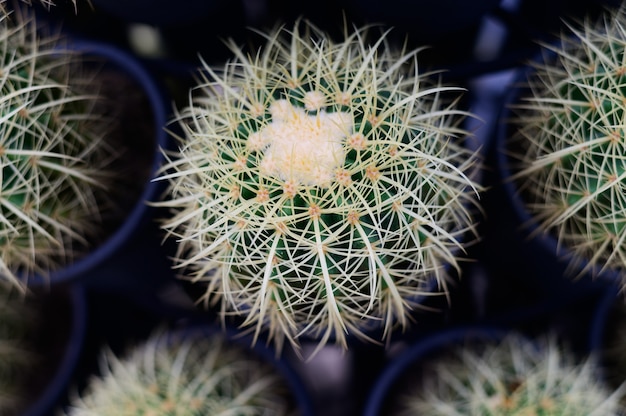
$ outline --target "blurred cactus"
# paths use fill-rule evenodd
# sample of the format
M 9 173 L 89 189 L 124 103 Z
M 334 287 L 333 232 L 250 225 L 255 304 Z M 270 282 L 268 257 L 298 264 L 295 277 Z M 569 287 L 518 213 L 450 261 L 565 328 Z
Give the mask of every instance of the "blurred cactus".
M 34 273 L 44 276 L 51 270 L 70 263 L 88 247 L 100 238 L 103 213 L 111 204 L 105 192 L 115 174 L 110 166 L 117 152 L 103 137 L 111 131 L 113 123 L 105 110 L 92 74 L 78 66 L 78 53 L 66 49 L 58 35 L 40 33 L 33 15 L 23 7 L 16 6 L 10 15 L 4 15 L 0 21 L 0 51 L 2 58 L 2 70 L 0 74 L 0 221 L 0 276 L 16 283 L 20 280 L 24 283 Z
M 398 399 L 399 407 L 398 415 L 467 416 L 622 416 L 626 413 L 619 403 L 625 389 L 612 390 L 604 385 L 594 359 L 590 358 L 581 361 L 566 347 L 559 345 L 555 339 L 551 338 L 531 342 L 520 335 L 513 334 L 505 337 L 502 341 L 481 346 L 473 345 L 456 346 L 452 351 L 423 364 L 423 370 L 420 374 L 420 382 Z
M 273 416 L 294 415 L 293 401 L 283 380 L 273 367 L 251 356 L 250 352 L 229 344 L 219 335 L 203 338 L 181 337 L 165 332 L 153 334 L 144 344 L 133 348 L 126 357 L 118 358 L 110 351 L 102 355 L 101 375 L 92 379 L 82 397 L 74 396 L 66 411 L 67 416 L 78 416 L 184 415 L 193 416 L 220 415 Z
M 446 293 L 449 276 L 448 266 L 456 268 L 462 255 L 463 235 L 476 230 L 471 210 L 477 201 L 476 185 L 468 176 L 478 157 L 462 146 L 465 133 L 460 123 L 467 114 L 458 108 L 459 89 L 441 85 L 435 74 L 418 71 L 417 51 L 394 50 L 379 33 L 370 45 L 367 27 L 345 32 L 343 41 L 335 42 L 307 22 L 297 22 L 291 30 L 283 28 L 265 35 L 266 46 L 248 55 L 231 42 L 234 59 L 219 70 L 204 64 L 204 78 L 176 120 L 182 130 L 178 152 L 172 153 L 160 179 L 170 181 L 170 189 L 161 206 L 173 208 L 174 215 L 164 221 L 163 228 L 179 242 L 176 262 L 183 279 L 206 284 L 206 304 L 221 304 L 222 312 L 246 318 L 243 326 L 258 333 L 267 330 L 279 349 L 286 339 L 298 348 L 301 337 L 316 337 L 320 348 L 331 340 L 345 347 L 348 335 L 368 339 L 370 328 L 384 328 L 384 338 L 397 326 L 406 328 L 420 297 Z
M 540 230 L 548 231 L 558 238 L 559 245 L 571 249 L 576 260 L 571 267 L 579 267 L 582 262 L 587 263 L 584 270 L 611 269 L 626 271 L 626 154 L 624 123 L 626 119 L 626 64 L 624 52 L 626 45 L 626 11 L 622 8 L 616 11 L 606 12 L 598 22 L 588 20 L 568 27 L 557 45 L 545 47 L 545 61 L 537 63 L 528 80 L 530 92 L 516 107 L 518 114 L 513 123 L 517 129 L 508 147 L 516 164 L 514 177 L 520 188 L 529 210 L 539 224 Z

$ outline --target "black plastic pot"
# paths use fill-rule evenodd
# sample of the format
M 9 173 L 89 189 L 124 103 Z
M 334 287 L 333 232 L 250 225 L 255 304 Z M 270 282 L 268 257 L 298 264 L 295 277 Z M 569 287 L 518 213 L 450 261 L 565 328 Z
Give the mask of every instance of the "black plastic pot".
M 626 309 L 624 305 L 624 295 L 615 287 L 608 287 L 606 291 L 599 296 L 592 318 L 588 333 L 588 349 L 597 357 L 603 377 L 608 384 L 616 388 L 622 384 L 626 375 L 624 372 L 623 359 L 622 363 L 616 362 L 612 354 L 616 354 L 618 346 L 623 343 L 615 337 L 622 337 L 625 332 L 624 328 L 626 324 Z
M 90 253 L 64 268 L 50 272 L 49 276 L 34 276 L 28 283 L 33 287 L 61 284 L 81 280 L 89 287 L 132 288 L 142 284 L 141 280 L 150 279 L 153 287 L 158 278 L 169 278 L 169 276 L 159 276 L 169 270 L 157 238 L 148 237 L 154 227 L 153 217 L 155 208 L 148 206 L 147 202 L 157 200 L 163 188 L 163 184 L 152 181 L 164 158 L 160 149 L 168 148 L 170 139 L 164 128 L 170 113 L 165 91 L 136 58 L 113 46 L 96 42 L 75 40 L 71 43 L 72 47 L 82 52 L 87 60 L 103 66 L 103 71 L 122 74 L 134 87 L 137 97 L 132 101 L 138 106 L 146 107 L 139 111 L 122 117 L 120 130 L 123 140 L 130 144 L 132 154 L 125 162 L 139 165 L 142 173 L 138 177 L 128 178 L 133 187 L 133 199 L 128 201 L 125 205 L 128 211 L 126 217 L 122 219 L 116 229 L 112 230 L 102 243 L 94 247 Z M 137 114 L 146 116 L 148 121 L 132 119 Z M 125 267 L 129 261 L 136 265 L 134 271 Z M 119 95 L 118 100 L 130 99 Z M 142 273 L 135 273 L 140 265 Z
M 300 374 L 296 371 L 296 367 L 287 354 L 278 355 L 275 349 L 271 348 L 265 340 L 259 340 L 252 346 L 252 338 L 249 336 L 242 336 L 241 332 L 235 328 L 229 327 L 224 330 L 216 327 L 206 326 L 195 328 L 206 336 L 210 336 L 217 332 L 224 333 L 228 341 L 241 347 L 248 349 L 262 360 L 271 364 L 284 379 L 289 387 L 297 408 L 299 416 L 314 416 L 317 414 L 315 405 L 308 387 Z M 292 359 L 298 359 L 294 357 Z
M 364 407 L 362 416 L 378 416 L 387 415 L 394 402 L 394 392 L 402 390 L 406 381 L 405 377 L 410 376 L 413 369 L 419 368 L 420 362 L 424 362 L 430 358 L 450 348 L 478 342 L 493 342 L 501 339 L 506 332 L 503 328 L 483 326 L 465 326 L 445 329 L 425 336 L 421 339 L 410 345 L 389 362 L 377 379 L 371 389 Z
M 57 316 L 53 317 L 39 316 L 43 332 L 50 332 L 54 334 L 65 334 L 66 339 L 62 341 L 62 351 L 57 362 L 45 363 L 46 367 L 51 366 L 56 369 L 42 391 L 28 407 L 23 411 L 22 416 L 47 416 L 53 414 L 54 410 L 63 402 L 66 392 L 70 386 L 80 360 L 87 332 L 88 308 L 86 293 L 83 287 L 79 285 L 72 285 L 51 295 L 47 294 L 43 299 L 37 299 L 32 303 L 47 303 L 55 310 L 43 312 L 57 313 L 60 301 L 63 305 L 63 309 L 68 311 L 69 321 L 60 322 Z M 57 359 L 56 355 L 48 352 L 44 359 L 48 361 Z M 30 372 L 41 372 L 40 364 L 31 367 Z M 47 338 L 42 348 L 48 347 L 48 343 L 58 343 Z M 50 338 L 58 337 L 60 335 L 54 335 Z
M 496 167 L 489 184 L 491 188 L 485 206 L 489 220 L 486 252 L 488 265 L 498 275 L 505 279 L 509 276 L 537 295 L 551 297 L 555 303 L 564 305 L 570 301 L 602 291 L 605 287 L 618 279 L 617 273 L 610 270 L 590 269 L 586 260 L 577 258 L 566 246 L 559 245 L 555 236 L 547 232 L 540 232 L 538 223 L 531 217 L 515 181 L 511 179 L 513 169 L 510 157 L 509 142 L 514 127 L 511 121 L 515 115 L 511 107 L 526 93 L 525 81 L 533 70 L 531 66 L 525 66 L 518 69 L 502 102 L 495 132 L 494 145 L 488 157 L 489 163 Z M 500 284 L 505 286 L 511 284 L 504 281 Z
M 279 355 L 264 340 L 260 340 L 252 346 L 252 337 L 241 333 L 231 326 L 224 327 L 218 323 L 200 318 L 173 322 L 148 312 L 143 319 L 129 319 L 129 323 L 120 325 L 121 332 L 115 330 L 117 320 L 100 317 L 96 317 L 97 333 L 92 334 L 91 344 L 88 353 L 82 363 L 83 367 L 78 379 L 74 379 L 74 386 L 79 394 L 88 384 L 93 377 L 99 374 L 101 361 L 98 360 L 101 355 L 103 346 L 109 348 L 116 356 L 121 358 L 133 348 L 143 343 L 149 337 L 153 335 L 155 330 L 160 332 L 165 342 L 169 340 L 191 340 L 216 337 L 221 337 L 227 345 L 233 348 L 238 348 L 261 362 L 267 363 L 274 368 L 278 375 L 282 377 L 288 390 L 286 399 L 291 403 L 298 416 L 313 416 L 317 414 L 315 404 L 306 382 L 286 354 Z M 132 310 L 133 305 L 124 305 L 121 301 L 121 306 L 125 313 Z M 72 403 L 66 403 L 70 408 Z

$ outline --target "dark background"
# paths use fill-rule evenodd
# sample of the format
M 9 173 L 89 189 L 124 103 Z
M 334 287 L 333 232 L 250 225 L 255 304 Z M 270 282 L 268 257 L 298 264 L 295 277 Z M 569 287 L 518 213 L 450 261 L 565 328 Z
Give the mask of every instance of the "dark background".
M 67 0 L 59 0 L 51 11 L 40 9 L 40 16 L 54 26 L 58 24 L 71 36 L 110 43 L 135 55 L 168 92 L 173 106 L 184 104 L 201 56 L 206 62 L 219 64 L 230 57 L 222 39 L 233 38 L 242 44 L 259 42 L 249 28 L 271 28 L 283 23 L 288 25 L 302 16 L 333 35 L 341 34 L 344 20 L 357 24 L 376 23 L 395 28 L 391 36 L 400 43 L 406 38 L 411 46 L 431 46 L 420 57 L 423 68 L 444 69 L 445 81 L 468 88 L 467 98 L 470 108 L 484 120 L 472 126 L 487 162 L 483 180 L 489 190 L 481 197 L 485 211 L 481 229 L 482 241 L 470 249 L 470 256 L 477 260 L 466 264 L 460 281 L 453 289 L 450 303 L 437 299 L 431 304 L 442 312 L 426 316 L 416 314 L 417 323 L 411 332 L 398 335 L 390 346 L 355 344 L 346 353 L 330 345 L 311 362 L 304 363 L 286 354 L 308 384 L 319 415 L 358 415 L 384 366 L 411 343 L 443 329 L 469 324 L 492 325 L 533 334 L 557 331 L 583 353 L 588 349 L 593 320 L 601 300 L 610 286 L 583 281 L 576 283 L 564 278 L 564 265 L 527 239 L 501 190 L 495 163 L 495 139 L 500 111 L 519 68 L 537 54 L 539 41 L 551 42 L 563 28 L 563 19 L 574 20 L 597 15 L 603 7 L 617 5 L 617 1 L 563 0 L 474 1 L 460 0 L 393 0 L 245 1 L 138 1 L 135 7 L 130 0 L 93 0 L 93 8 L 79 3 L 78 14 Z M 174 293 L 183 303 L 163 305 L 141 290 L 123 291 L 87 283 L 89 319 L 87 339 L 74 381 L 75 386 L 83 385 L 88 375 L 96 370 L 99 351 L 105 344 L 120 352 L 145 337 L 161 323 L 213 319 L 212 314 L 188 305 L 192 290 L 176 281 L 168 267 L 172 247 L 161 245 L 162 236 L 154 223 L 144 228 L 124 253 L 110 263 L 108 274 L 149 273 L 164 298 Z M 163 49 L 158 57 L 138 54 L 129 38 L 129 30 L 138 23 L 160 31 Z

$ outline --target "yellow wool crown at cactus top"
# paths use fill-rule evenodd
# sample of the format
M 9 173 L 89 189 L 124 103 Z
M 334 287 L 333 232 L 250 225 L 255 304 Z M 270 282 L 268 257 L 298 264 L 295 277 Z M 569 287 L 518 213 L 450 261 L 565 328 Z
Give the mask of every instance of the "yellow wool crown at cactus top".
M 160 178 L 169 181 L 171 188 L 161 204 L 173 210 L 162 226 L 178 243 L 177 265 L 183 278 L 206 285 L 205 301 L 243 319 L 243 325 L 259 334 L 267 330 L 279 349 L 286 340 L 299 347 L 301 337 L 317 338 L 320 347 L 332 340 L 346 347 L 348 335 L 368 339 L 371 329 L 382 329 L 382 337 L 387 337 L 395 326 L 407 327 L 409 315 L 423 294 L 445 293 L 449 266 L 457 267 L 464 234 L 476 228 L 471 212 L 477 201 L 476 186 L 468 176 L 478 159 L 462 145 L 465 132 L 460 125 L 467 114 L 457 108 L 460 89 L 442 86 L 434 75 L 418 72 L 417 51 L 393 50 L 386 34 L 377 33 L 372 44 L 368 44 L 368 28 L 349 30 L 338 43 L 302 20 L 291 31 L 283 28 L 265 35 L 266 45 L 250 56 L 231 43 L 234 58 L 220 69 L 204 64 L 203 79 L 191 95 L 190 102 L 175 118 L 182 131 L 177 152 L 168 154 L 169 161 Z

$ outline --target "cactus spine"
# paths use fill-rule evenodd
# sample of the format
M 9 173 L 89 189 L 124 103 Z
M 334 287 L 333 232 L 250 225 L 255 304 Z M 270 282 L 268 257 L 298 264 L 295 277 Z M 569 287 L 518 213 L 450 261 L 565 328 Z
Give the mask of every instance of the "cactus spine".
M 433 293 L 432 283 L 445 293 L 449 277 L 445 265 L 457 267 L 462 235 L 475 227 L 469 207 L 477 202 L 475 184 L 466 175 L 478 159 L 462 147 L 460 138 L 467 134 L 459 125 L 466 114 L 456 107 L 459 89 L 442 86 L 432 74 L 418 72 L 417 52 L 394 51 L 383 34 L 370 46 L 366 27 L 345 33 L 344 39 L 336 43 L 307 22 L 297 22 L 292 30 L 283 28 L 265 35 L 266 44 L 260 51 L 246 56 L 235 43 L 230 45 L 236 57 L 219 70 L 203 64 L 205 77 L 191 101 L 175 118 L 182 129 L 179 152 L 172 154 L 161 178 L 170 181 L 170 193 L 160 205 L 173 208 L 174 215 L 164 221 L 164 229 L 179 242 L 177 265 L 185 279 L 206 283 L 206 304 L 220 304 L 225 313 L 245 317 L 244 327 L 253 328 L 256 333 L 266 330 L 280 349 L 285 339 L 298 348 L 300 337 L 315 337 L 321 347 L 332 338 L 345 347 L 347 334 L 368 339 L 367 325 L 384 328 L 386 338 L 396 326 L 408 327 L 408 316 L 419 296 Z
M 69 416 L 186 415 L 191 416 L 220 415 L 273 416 L 293 415 L 294 411 L 285 383 L 273 367 L 254 358 L 244 350 L 226 343 L 221 336 L 201 338 L 181 337 L 165 332 L 153 334 L 144 344 L 135 347 L 126 357 L 117 357 L 111 352 L 102 355 L 101 376 L 93 378 L 82 396 L 74 396 L 65 413 Z
M 402 405 L 398 415 L 469 416 L 616 416 L 625 414 L 619 400 L 624 393 L 623 388 L 613 391 L 603 384 L 594 360 L 590 358 L 581 361 L 569 350 L 552 338 L 532 342 L 517 334 L 511 334 L 498 343 L 491 343 L 483 347 L 474 345 L 457 346 L 449 353 L 423 364 L 425 368 L 420 376 L 420 384 L 401 398 Z
M 541 230 L 548 230 L 559 239 L 559 244 L 572 250 L 576 258 L 588 262 L 586 270 L 606 268 L 624 271 L 626 266 L 626 155 L 624 122 L 626 115 L 624 104 L 626 99 L 624 51 L 626 47 L 625 16 L 623 8 L 613 12 L 608 12 L 597 22 L 587 20 L 576 26 L 569 26 L 570 32 L 563 34 L 559 46 L 546 46 L 555 56 L 536 64 L 536 69 L 529 78 L 530 93 L 525 102 L 517 105 L 519 113 L 515 123 L 518 128 L 509 147 L 517 164 L 514 178 L 520 185 L 529 210 L 536 219 Z M 572 266 L 578 267 L 580 261 L 575 261 Z
M 105 209 L 110 205 L 105 191 L 115 175 L 109 166 L 117 153 L 103 138 L 111 129 L 111 120 L 103 110 L 98 92 L 93 90 L 96 84 L 86 71 L 79 69 L 77 53 L 65 50 L 59 36 L 40 34 L 34 17 L 23 7 L 17 7 L 10 15 L 2 15 L 0 22 L 0 53 L 2 57 L 2 69 L 0 78 L 0 276 L 15 283 L 25 283 L 34 272 L 44 276 L 50 271 L 72 262 L 101 232 L 99 224 Z

